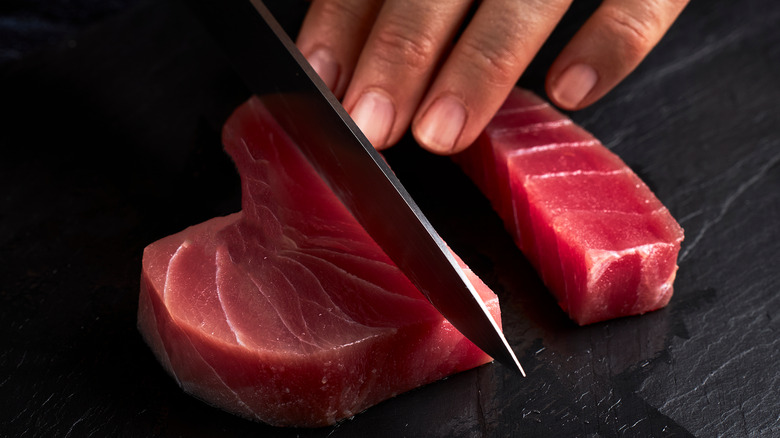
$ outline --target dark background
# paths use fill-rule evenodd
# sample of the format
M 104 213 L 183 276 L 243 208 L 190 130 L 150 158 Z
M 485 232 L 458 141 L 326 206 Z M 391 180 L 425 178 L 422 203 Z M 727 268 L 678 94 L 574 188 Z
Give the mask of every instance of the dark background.
M 446 240 L 500 296 L 506 334 L 530 376 L 524 379 L 494 363 L 395 397 L 335 426 L 321 429 L 276 429 L 222 413 L 184 394 L 153 358 L 135 328 L 141 252 L 146 244 L 195 223 L 239 209 L 238 179 L 218 140 L 223 119 L 248 95 L 215 48 L 179 4 L 159 1 L 7 0 L 0 5 L 0 390 L 0 435 L 19 437 L 137 436 L 141 437 L 284 436 L 447 436 L 780 436 L 780 297 L 780 9 L 774 0 L 694 1 L 638 70 L 601 102 L 571 116 L 617 153 L 648 183 L 686 230 L 673 300 L 665 310 L 578 328 L 560 311 L 477 190 L 447 159 L 423 153 L 409 137 L 387 153 L 388 161 Z M 579 0 L 520 82 L 540 92 L 546 66 L 596 3 Z M 276 10 L 292 31 L 302 16 L 301 2 L 282 2 Z

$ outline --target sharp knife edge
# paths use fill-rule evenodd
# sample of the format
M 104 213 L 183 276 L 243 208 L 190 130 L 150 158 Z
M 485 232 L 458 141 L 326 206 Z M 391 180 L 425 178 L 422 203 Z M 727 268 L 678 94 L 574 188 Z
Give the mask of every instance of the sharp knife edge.
M 497 361 L 525 373 L 498 325 L 446 246 L 379 153 L 373 148 L 357 126 L 303 56 L 261 0 L 184 0 L 219 44 L 252 92 L 262 97 L 267 96 L 264 102 L 341 200 L 382 248 L 441 313 L 464 335 Z M 329 130 L 329 135 L 314 135 L 301 128 L 301 121 L 312 108 L 326 106 L 336 120 L 322 121 L 319 128 Z M 272 48 L 264 47 L 262 51 L 254 40 L 264 41 L 270 38 L 277 38 L 290 59 L 274 59 L 288 64 L 289 70 L 277 65 L 265 66 L 258 65 Z M 351 152 L 334 151 L 340 145 L 331 145 L 330 153 L 322 154 L 324 139 L 332 139 L 334 135 L 344 137 L 344 132 L 336 132 L 338 123 L 347 128 L 352 137 L 346 143 L 358 141 L 362 149 L 353 148 Z M 366 202 L 379 204 L 372 196 L 378 193 L 388 197 L 390 206 L 404 204 L 401 208 L 367 212 Z M 379 221 L 395 224 L 394 219 L 407 226 L 404 230 L 416 238 L 402 243 L 396 232 L 389 233 L 387 224 L 377 225 Z M 461 289 L 459 293 L 432 293 L 431 289 L 444 289 L 440 284 L 432 284 L 431 275 L 425 269 L 446 273 L 437 283 L 450 282 L 450 290 Z M 300 87 L 305 78 L 298 77 L 302 71 L 311 87 L 300 94 Z M 294 99 L 306 98 L 306 94 L 319 96 L 303 105 Z M 297 64 L 297 72 L 290 77 L 291 63 Z M 318 116 L 328 113 L 322 108 L 314 109 Z M 343 172 L 341 177 L 334 177 L 334 170 Z M 360 184 L 361 180 L 375 184 Z M 378 179 L 377 169 L 383 174 Z M 433 244 L 423 244 L 427 240 Z

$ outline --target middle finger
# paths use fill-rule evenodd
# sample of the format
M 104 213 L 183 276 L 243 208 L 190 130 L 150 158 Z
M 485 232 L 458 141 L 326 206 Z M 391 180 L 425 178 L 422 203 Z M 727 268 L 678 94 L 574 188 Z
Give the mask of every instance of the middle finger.
M 395 143 L 404 133 L 428 85 L 440 59 L 449 46 L 471 5 L 471 0 L 422 1 L 418 0 L 388 0 L 383 6 L 360 56 L 351 82 L 342 103 L 377 150 Z

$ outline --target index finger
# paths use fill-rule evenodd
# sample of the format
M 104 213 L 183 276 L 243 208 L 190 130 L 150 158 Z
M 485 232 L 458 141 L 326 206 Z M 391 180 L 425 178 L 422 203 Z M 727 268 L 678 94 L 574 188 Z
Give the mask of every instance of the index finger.
M 383 2 L 382 0 L 314 0 L 307 12 L 296 42 L 297 46 L 315 70 L 338 98 L 343 96 L 352 77 L 355 65 Z

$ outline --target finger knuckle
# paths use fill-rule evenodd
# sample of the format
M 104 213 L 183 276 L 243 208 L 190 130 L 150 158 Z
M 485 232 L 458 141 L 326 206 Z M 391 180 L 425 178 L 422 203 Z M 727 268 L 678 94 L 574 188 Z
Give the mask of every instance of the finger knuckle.
M 528 10 L 533 11 L 540 19 L 555 20 L 560 19 L 561 16 L 566 9 L 570 2 L 566 0 L 526 0 L 521 6 L 523 10 Z
M 511 44 L 506 44 L 500 40 L 496 40 L 494 34 L 477 33 L 470 38 L 462 40 L 464 58 L 473 65 L 475 72 L 480 75 L 480 79 L 492 85 L 503 86 L 513 83 L 517 80 L 518 72 L 522 61 L 518 53 L 513 49 Z
M 608 32 L 613 35 L 620 44 L 626 58 L 632 60 L 640 60 L 656 44 L 656 30 L 662 26 L 663 19 L 654 7 L 647 7 L 639 14 L 631 13 L 618 6 L 606 6 L 603 12 L 605 26 Z
M 340 23 L 346 20 L 357 20 L 361 18 L 353 4 L 353 2 L 346 0 L 318 0 L 317 5 L 319 14 L 323 22 L 334 23 Z
M 420 31 L 412 22 L 405 22 L 400 19 L 387 20 L 389 21 L 375 32 L 375 54 L 384 63 L 390 65 L 402 65 L 406 68 L 421 71 L 431 68 L 436 54 L 436 46 L 434 37 L 425 31 Z

